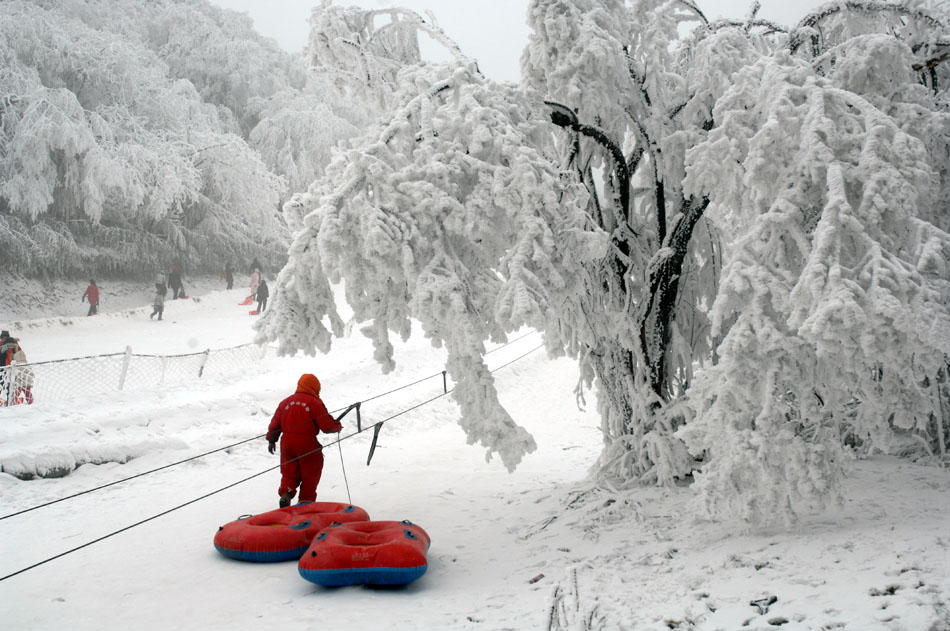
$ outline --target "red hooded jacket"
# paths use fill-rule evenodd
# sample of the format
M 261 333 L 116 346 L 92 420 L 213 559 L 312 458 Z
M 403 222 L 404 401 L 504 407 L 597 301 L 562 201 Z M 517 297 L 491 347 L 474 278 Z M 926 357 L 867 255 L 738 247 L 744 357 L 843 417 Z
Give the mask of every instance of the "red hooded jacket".
M 88 297 L 88 301 L 90 305 L 97 305 L 99 302 L 99 290 L 96 285 L 90 284 L 87 288 L 85 292 L 82 297 L 83 300 Z
M 267 442 L 276 442 L 282 433 L 297 445 L 310 444 L 314 447 L 321 446 L 316 437 L 319 432 L 332 433 L 342 431 L 342 425 L 330 415 L 319 396 L 320 384 L 314 375 L 303 375 L 299 381 L 296 393 L 280 402 L 270 422 L 266 436 Z

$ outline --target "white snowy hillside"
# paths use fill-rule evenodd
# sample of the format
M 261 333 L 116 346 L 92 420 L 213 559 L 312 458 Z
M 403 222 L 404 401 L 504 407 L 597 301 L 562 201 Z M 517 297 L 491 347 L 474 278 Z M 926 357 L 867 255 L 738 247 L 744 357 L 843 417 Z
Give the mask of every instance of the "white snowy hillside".
M 4 628 L 97 630 L 189 628 L 214 629 L 276 628 L 510 630 L 756 630 L 939 631 L 950 626 L 950 512 L 950 478 L 945 470 L 884 457 L 848 461 L 844 483 L 850 500 L 839 508 L 806 516 L 794 530 L 744 533 L 744 523 L 728 519 L 713 523 L 693 518 L 689 487 L 612 489 L 587 482 L 588 469 L 601 447 L 598 414 L 575 407 L 576 363 L 549 359 L 537 349 L 541 337 L 526 328 L 485 356 L 503 404 L 538 443 L 513 474 L 466 442 L 457 422 L 458 407 L 442 393 L 443 354 L 418 335 L 396 345 L 402 359 L 395 372 L 381 376 L 369 341 L 356 331 L 346 333 L 326 356 L 251 359 L 183 383 L 71 400 L 44 400 L 0 410 L 0 615 Z M 355 503 L 376 519 L 410 519 L 432 537 L 425 576 L 400 589 L 320 588 L 300 578 L 295 563 L 249 564 L 223 558 L 211 545 L 217 527 L 242 515 L 277 508 L 277 461 L 261 438 L 201 457 L 196 456 L 262 435 L 277 402 L 290 393 L 303 371 L 319 375 L 331 411 L 362 399 L 362 427 L 385 420 L 371 465 L 365 465 L 372 431 L 357 434 L 354 413 L 345 418 L 340 446 L 329 444 L 317 499 Z M 168 310 L 165 322 L 150 321 L 143 310 L 107 314 L 70 325 L 48 320 L 29 328 L 23 344 L 60 349 L 64 356 L 89 354 L 95 345 L 146 347 L 161 340 L 171 355 L 189 352 L 189 339 L 199 348 L 241 345 L 253 335 L 242 290 L 212 292 Z M 38 469 L 90 460 L 64 477 L 22 480 L 7 473 L 9 464 Z M 132 477 L 138 477 L 62 501 L 56 500 Z

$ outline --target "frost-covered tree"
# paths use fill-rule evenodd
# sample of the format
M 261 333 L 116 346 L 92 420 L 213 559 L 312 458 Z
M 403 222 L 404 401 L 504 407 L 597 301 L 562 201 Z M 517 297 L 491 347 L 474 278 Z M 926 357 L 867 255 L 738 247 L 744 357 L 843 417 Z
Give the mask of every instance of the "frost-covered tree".
M 834 85 L 861 96 L 890 117 L 905 132 L 923 142 L 936 175 L 935 203 L 922 210 L 925 219 L 950 232 L 950 130 L 950 42 L 946 33 L 950 18 L 950 6 L 945 2 L 917 1 L 891 5 L 873 4 L 874 10 L 859 10 L 859 5 L 845 3 L 827 6 L 805 18 L 790 40 L 789 47 L 797 56 L 808 60 L 820 75 L 829 78 Z
M 69 272 L 160 269 L 174 260 L 193 269 L 214 264 L 234 253 L 257 254 L 282 247 L 286 232 L 276 213 L 279 182 L 242 138 L 229 132 L 219 119 L 217 108 L 202 101 L 190 82 L 168 78 L 166 65 L 145 47 L 89 28 L 81 22 L 22 1 L 0 4 L 0 56 L 4 61 L 0 79 L 0 93 L 4 94 L 0 143 L 0 238 L 5 271 L 59 276 Z
M 157 0 L 143 4 L 138 0 L 116 0 L 107 4 L 88 0 L 34 0 L 38 4 L 77 20 L 100 32 L 106 32 L 146 47 L 165 63 L 170 77 L 187 80 L 195 86 L 202 100 L 216 107 L 219 119 L 228 131 L 244 138 L 262 157 L 270 169 L 284 179 L 283 200 L 321 175 L 333 143 L 354 135 L 372 119 L 375 112 L 360 102 L 342 99 L 322 81 L 313 78 L 300 54 L 287 54 L 273 41 L 255 32 L 250 17 L 211 4 L 208 0 Z
M 376 106 L 385 111 L 399 106 L 399 101 L 394 99 L 402 88 L 400 73 L 405 67 L 422 64 L 418 35 L 424 33 L 441 45 L 461 64 L 471 65 L 476 63 L 464 55 L 455 42 L 444 34 L 431 16 L 428 22 L 412 11 L 398 7 L 368 11 L 360 8 L 332 7 L 329 0 L 322 0 L 321 5 L 312 9 L 307 55 L 312 71 L 325 75 L 341 93 L 357 96 L 359 100 Z
M 549 89 L 541 80 L 558 63 L 574 63 L 569 51 L 556 59 L 553 41 L 538 42 L 538 60 L 530 61 L 540 89 L 514 90 L 487 82 L 456 47 L 449 45 L 458 64 L 436 77 L 433 65 L 417 64 L 417 46 L 398 39 L 437 29 L 409 11 L 365 12 L 325 4 L 314 13 L 311 56 L 352 93 L 373 94 L 378 102 L 403 103 L 390 125 L 364 144 L 380 150 L 354 150 L 338 163 L 349 171 L 345 178 L 331 168 L 327 179 L 287 206 L 288 222 L 304 231 L 297 239 L 310 278 L 324 270 L 366 295 L 373 310 L 355 314 L 374 323 L 371 330 L 388 362 L 387 321 L 395 314 L 406 323 L 388 328 L 406 335 L 409 313 L 422 320 L 427 334 L 452 347 L 459 328 L 427 323 L 427 302 L 416 299 L 418 277 L 426 265 L 469 271 L 484 267 L 485 282 L 441 285 L 442 300 L 476 312 L 485 323 L 473 331 L 479 341 L 494 338 L 525 324 L 545 329 L 549 350 L 581 358 L 586 380 L 608 380 L 601 402 L 610 443 L 602 470 L 623 476 L 666 481 L 689 470 L 683 445 L 671 436 L 677 421 L 663 411 L 691 363 L 666 363 L 662 346 L 672 344 L 676 279 L 685 260 L 689 235 L 707 202 L 679 198 L 676 184 L 664 189 L 654 156 L 660 153 L 648 136 L 655 132 L 658 143 L 675 124 L 667 114 L 629 131 L 623 127 L 633 109 L 615 103 L 611 128 L 587 124 L 566 105 L 573 95 Z M 473 238 L 475 249 L 452 247 L 453 265 L 412 254 L 403 282 L 393 283 L 389 263 L 366 271 L 365 257 L 331 267 L 330 228 L 310 224 L 325 221 L 329 205 L 361 217 L 363 200 L 388 200 L 390 187 L 399 203 L 386 205 L 412 222 L 401 233 L 416 233 L 426 242 L 442 239 L 445 222 L 425 217 L 425 211 L 439 218 L 442 204 L 452 202 L 471 219 L 459 225 L 454 241 L 465 242 L 467 232 L 485 225 L 491 236 Z M 511 425 L 506 413 L 483 393 L 483 362 L 453 362 L 450 352 L 450 364 L 469 437 L 501 452 L 509 467 L 520 457 L 496 427 Z M 265 324 L 265 335 L 280 338 L 287 348 L 325 348 L 330 338 L 318 322 L 332 309 L 327 285 L 302 287 L 299 278 L 287 275 L 282 283 L 294 285 L 292 315 L 306 314 L 306 323 L 277 314 Z M 535 233 L 491 224 L 516 210 L 554 193 L 561 208 L 580 205 L 584 213 L 568 216 L 573 241 L 584 248 L 569 258 L 552 255 L 570 241 L 541 232 L 543 240 L 530 246 L 523 240 Z M 492 194 L 518 195 L 498 208 L 482 200 L 482 188 L 496 179 L 478 171 L 497 172 L 499 167 L 557 174 L 505 192 L 493 183 Z M 662 250 L 650 272 L 649 263 L 666 233 L 667 222 L 649 211 L 659 201 L 664 210 L 666 194 L 671 200 L 671 247 Z M 361 252 L 369 235 L 350 226 L 333 246 L 343 252 Z M 597 81 L 596 63 L 586 58 L 577 66 L 559 71 L 577 82 Z M 377 294 L 406 285 L 405 305 L 388 315 Z M 701 313 L 693 312 L 689 331 L 676 342 L 706 346 Z M 480 151 L 505 144 L 526 145 L 533 150 L 515 159 Z M 606 60 L 597 72 L 616 72 L 616 60 L 628 65 L 618 32 L 610 50 L 618 59 Z M 625 132 L 644 141 L 630 156 L 621 155 Z M 365 175 L 377 171 L 383 154 L 392 176 L 380 183 Z M 436 170 L 456 159 L 479 165 L 427 174 L 425 164 Z M 693 256 L 715 256 L 713 240 L 706 239 Z M 541 2 L 534 11 L 540 25 L 546 11 L 559 11 Z M 652 305 L 639 301 L 650 286 L 656 289 Z M 626 68 L 627 96 L 639 90 Z M 470 90 L 479 96 L 477 109 L 462 97 Z M 561 135 L 549 123 L 552 115 L 570 133 Z M 445 179 L 440 195 L 432 195 L 433 179 Z M 486 400 L 479 409 L 465 400 L 474 395 Z M 596 171 L 606 165 L 608 176 L 595 184 Z M 466 353 L 483 351 L 468 338 Z M 304 223 L 293 217 L 317 208 Z M 457 287 L 465 287 L 466 298 L 459 303 Z M 667 98 L 663 77 L 655 83 Z M 420 182 L 411 189 L 398 179 Z M 697 283 L 683 291 L 702 293 Z M 593 243 L 605 254 L 591 256 Z M 544 104 L 544 93 L 560 102 Z M 492 255 L 474 254 L 488 245 Z M 677 19 L 664 26 L 675 33 Z M 490 127 L 478 123 L 491 114 Z M 640 358 L 649 353 L 656 363 Z
M 788 57 L 767 58 L 735 75 L 733 86 L 716 105 L 717 127 L 706 142 L 691 152 L 687 186 L 716 192 L 715 215 L 729 237 L 729 254 L 720 291 L 713 308 L 714 332 L 726 334 L 718 348 L 719 362 L 700 372 L 689 393 L 697 416 L 683 431 L 692 449 L 713 455 L 700 480 L 709 502 L 721 502 L 758 520 L 835 490 L 845 438 L 888 453 L 895 439 L 895 427 L 921 439 L 923 449 L 946 449 L 938 384 L 950 347 L 950 236 L 923 218 L 931 213 L 933 178 L 922 143 L 902 132 L 892 119 L 863 99 L 815 76 L 809 66 Z M 747 489 L 763 490 L 750 502 Z
M 373 109 L 356 100 L 346 103 L 319 78 L 313 77 L 305 88 L 283 90 L 257 103 L 259 121 L 251 131 L 248 140 L 271 170 L 286 179 L 285 194 L 289 199 L 289 192 L 304 190 L 315 179 L 322 176 L 331 156 L 332 149 L 339 143 L 357 135 L 373 118 Z
M 557 169 L 549 125 L 513 87 L 496 86 L 479 75 L 474 64 L 460 57 L 457 65 L 421 67 L 402 53 L 414 47 L 390 41 L 384 47 L 358 33 L 329 44 L 342 47 L 363 46 L 355 55 L 365 63 L 391 70 L 369 72 L 367 81 L 354 80 L 351 90 L 379 91 L 381 82 L 391 81 L 397 93 L 388 98 L 402 103 L 388 124 L 337 156 L 320 182 L 285 206 L 287 221 L 298 234 L 290 252 L 291 264 L 279 276 L 274 306 L 261 335 L 280 339 L 282 350 L 328 350 L 331 334 L 343 333 L 328 281 L 346 280 L 347 299 L 376 347 L 376 357 L 388 370 L 394 364 L 390 333 L 409 336 L 412 316 L 420 320 L 425 334 L 448 351 L 448 369 L 456 383 L 455 396 L 463 410 L 463 425 L 471 441 L 480 441 L 512 468 L 535 444 L 512 420 L 495 396 L 492 376 L 482 358 L 487 340 L 503 340 L 506 332 L 524 323 L 556 325 L 540 300 L 569 300 L 586 292 L 584 277 L 564 272 L 603 255 L 605 236 L 590 225 L 585 214 L 586 191 Z M 313 21 L 345 25 L 353 14 L 325 4 Z M 395 33 L 380 27 L 374 32 L 415 38 L 415 31 L 401 26 Z M 399 19 L 421 20 L 407 11 Z
M 406 336 L 415 317 L 435 344 L 445 345 L 466 432 L 513 467 L 534 444 L 499 405 L 482 358 L 485 344 L 525 324 L 543 330 L 548 351 L 578 358 L 584 386 L 597 385 L 605 447 L 595 472 L 620 484 L 642 481 L 669 483 L 698 469 L 710 509 L 738 508 L 756 520 L 790 515 L 802 502 L 834 494 L 844 443 L 888 450 L 901 430 L 936 454 L 947 448 L 948 412 L 941 409 L 940 388 L 946 392 L 948 246 L 940 140 L 947 103 L 938 84 L 921 69 L 939 62 L 947 37 L 945 23 L 919 6 L 847 1 L 808 17 L 791 33 L 751 12 L 744 20 L 709 22 L 691 1 L 533 0 L 527 14 L 533 33 L 522 59 L 524 82 L 518 89 L 491 82 L 453 45 L 454 64 L 420 62 L 414 36 L 438 27 L 405 10 L 369 12 L 323 4 L 314 11 L 310 56 L 323 73 L 390 110 L 389 122 L 363 136 L 337 157 L 324 177 L 284 206 L 294 235 L 288 266 L 280 273 L 273 311 L 260 323 L 260 339 L 279 339 L 283 351 L 324 349 L 342 328 L 329 283 L 345 281 L 347 299 L 386 368 L 393 366 L 390 332 Z M 890 37 L 905 56 L 898 93 L 858 78 L 871 67 L 855 37 Z M 832 28 L 844 11 L 860 14 L 851 27 Z M 886 49 L 874 44 L 863 48 L 873 58 Z
M 728 260 L 713 311 L 714 335 L 724 335 L 716 363 L 700 373 L 689 393 L 696 417 L 681 433 L 694 451 L 710 456 L 698 482 L 709 510 L 735 512 L 760 522 L 787 517 L 804 504 L 835 497 L 846 446 L 868 451 L 925 455 L 947 463 L 950 432 L 947 381 L 950 329 L 950 238 L 946 230 L 950 200 L 946 187 L 950 123 L 945 88 L 939 88 L 941 73 L 921 72 L 930 59 L 940 59 L 950 42 L 946 23 L 904 6 L 836 2 L 805 18 L 790 39 L 788 51 L 798 52 L 798 36 L 806 27 L 815 35 L 805 61 L 781 51 L 738 72 L 713 112 L 718 125 L 688 156 L 686 188 L 714 198 L 711 212 L 727 242 Z
M 553 122 L 571 133 L 562 139 L 563 165 L 584 183 L 590 194 L 589 215 L 612 236 L 608 256 L 588 271 L 596 288 L 581 299 L 587 302 L 579 314 L 567 314 L 575 326 L 583 377 L 599 386 L 605 446 L 597 471 L 620 482 L 649 481 L 668 483 L 690 471 L 693 465 L 681 441 L 673 435 L 685 419 L 679 404 L 693 378 L 694 364 L 710 353 L 709 327 L 704 308 L 714 296 L 722 255 L 715 230 L 702 218 L 709 201 L 705 196 L 686 196 L 682 188 L 685 149 L 703 138 L 713 122 L 710 109 L 724 89 L 730 74 L 755 57 L 762 29 L 751 24 L 730 28 L 707 28 L 708 37 L 698 43 L 687 37 L 681 50 L 673 47 L 686 23 L 706 24 L 704 15 L 691 3 L 596 1 L 586 2 L 532 2 L 528 17 L 533 33 L 522 59 L 525 83 L 547 95 Z
M 277 43 L 256 33 L 249 16 L 215 6 L 206 0 L 155 0 L 145 3 L 135 0 L 116 0 L 106 3 L 87 0 L 33 0 L 33 4 L 84 24 L 89 28 L 142 46 L 150 50 L 166 64 L 169 76 L 174 79 L 185 79 L 192 83 L 203 101 L 219 108 L 219 116 L 231 132 L 245 137 L 259 120 L 255 101 L 268 98 L 280 91 L 305 86 L 306 76 L 297 60 L 280 49 Z
M 228 258 L 258 258 L 276 267 L 285 261 L 287 230 L 278 214 L 279 200 L 323 174 L 332 144 L 353 135 L 371 118 L 371 110 L 356 102 L 345 102 L 323 82 L 309 77 L 301 55 L 289 55 L 253 31 L 249 17 L 215 7 L 205 0 L 118 0 L 108 3 L 85 0 L 36 0 L 5 3 L 0 8 L 4 40 L 0 45 L 4 61 L 0 82 L 4 96 L 0 156 L 0 172 L 5 175 L 0 194 L 0 239 L 5 270 L 47 276 L 69 273 L 142 271 L 177 263 L 197 272 L 198 267 L 219 268 Z

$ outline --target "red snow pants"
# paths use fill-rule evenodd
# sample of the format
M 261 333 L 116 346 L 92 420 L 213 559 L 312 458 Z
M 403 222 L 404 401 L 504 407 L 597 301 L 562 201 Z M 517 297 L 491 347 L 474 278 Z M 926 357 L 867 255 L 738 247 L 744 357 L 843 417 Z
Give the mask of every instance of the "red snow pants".
M 281 466 L 281 483 L 278 491 L 280 495 L 289 494 L 293 498 L 299 485 L 299 502 L 314 502 L 316 498 L 316 490 L 321 477 L 324 463 L 324 456 L 318 443 L 311 437 L 303 437 L 284 434 L 281 440 L 280 448 Z M 310 440 L 299 440 L 302 438 Z

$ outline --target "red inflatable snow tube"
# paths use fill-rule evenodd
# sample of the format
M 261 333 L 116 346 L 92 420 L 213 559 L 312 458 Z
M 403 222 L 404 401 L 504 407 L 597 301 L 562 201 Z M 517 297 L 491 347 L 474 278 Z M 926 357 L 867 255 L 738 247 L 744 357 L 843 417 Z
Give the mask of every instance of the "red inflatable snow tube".
M 302 577 L 311 582 L 328 587 L 360 584 L 373 585 L 405 585 L 421 577 L 427 569 L 426 555 L 430 542 L 429 536 L 422 528 L 407 521 L 367 521 L 334 524 L 320 531 L 298 563 L 298 570 Z
M 335 522 L 366 522 L 370 517 L 364 509 L 349 504 L 329 502 L 316 502 L 292 506 L 256 515 L 243 516 L 219 528 L 214 538 L 215 548 L 224 556 L 234 559 L 253 562 L 273 562 L 299 559 L 307 550 L 311 542 L 318 532 Z

